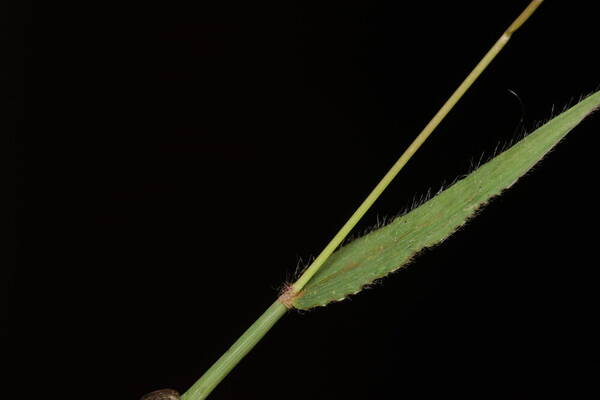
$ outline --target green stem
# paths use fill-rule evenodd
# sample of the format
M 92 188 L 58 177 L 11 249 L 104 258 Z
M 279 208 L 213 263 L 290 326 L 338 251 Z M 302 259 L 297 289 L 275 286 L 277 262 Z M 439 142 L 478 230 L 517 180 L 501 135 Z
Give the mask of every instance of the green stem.
M 471 72 L 397 161 L 331 241 L 288 291 L 267 309 L 214 365 L 182 396 L 182 400 L 200 400 L 205 399 L 233 368 L 256 344 L 266 333 L 286 312 L 287 308 L 283 303 L 290 305 L 294 297 L 314 275 L 394 178 L 468 89 L 500 51 L 508 41 L 513 33 L 526 21 L 544 0 L 533 0 L 525 10 L 514 21 Z
M 260 340 L 286 312 L 287 308 L 279 301 L 275 301 L 246 331 L 204 374 L 189 390 L 182 395 L 181 400 L 198 400 L 205 399 L 222 380 L 238 363 Z

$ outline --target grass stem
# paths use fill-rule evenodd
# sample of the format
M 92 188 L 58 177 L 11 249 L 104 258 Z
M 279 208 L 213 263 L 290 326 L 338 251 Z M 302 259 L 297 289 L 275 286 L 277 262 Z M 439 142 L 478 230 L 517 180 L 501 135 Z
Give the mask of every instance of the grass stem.
M 475 67 L 416 138 L 409 146 L 354 213 L 319 255 L 292 286 L 291 296 L 300 291 L 341 243 L 404 166 L 489 64 L 502 49 L 509 40 L 513 32 L 517 30 L 531 15 L 544 0 L 534 0 L 529 5 L 509 27 Z M 288 308 L 278 298 L 246 331 L 205 373 L 187 392 L 182 395 L 182 400 L 201 400 L 206 398 L 210 393 L 286 312 Z

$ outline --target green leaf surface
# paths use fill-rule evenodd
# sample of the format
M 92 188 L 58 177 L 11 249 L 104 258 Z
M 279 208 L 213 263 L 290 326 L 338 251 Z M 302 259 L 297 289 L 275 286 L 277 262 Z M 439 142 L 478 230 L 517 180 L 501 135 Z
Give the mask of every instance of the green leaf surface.
M 600 106 L 600 92 L 596 92 L 542 126 L 462 179 L 417 208 L 396 219 L 388 225 L 372 232 L 346 245 L 335 252 L 331 256 L 293 301 L 294 308 L 307 309 L 345 299 L 348 295 L 357 293 L 365 286 L 408 264 L 414 256 L 422 250 L 440 243 L 460 227 L 493 197 L 510 187 L 548 153 L 562 138 L 588 115 Z

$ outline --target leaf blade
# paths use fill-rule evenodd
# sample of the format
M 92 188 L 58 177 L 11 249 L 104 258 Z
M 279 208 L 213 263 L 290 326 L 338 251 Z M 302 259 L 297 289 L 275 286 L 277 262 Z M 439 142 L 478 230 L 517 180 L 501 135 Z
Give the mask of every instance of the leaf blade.
M 397 218 L 389 224 L 350 243 L 334 252 L 321 269 L 306 285 L 293 302 L 294 308 L 307 309 L 345 299 L 348 295 L 357 293 L 365 286 L 408 264 L 414 256 L 422 250 L 440 243 L 459 228 L 493 197 L 510 187 L 545 156 L 550 150 L 589 114 L 600 107 L 600 92 L 596 92 L 542 126 L 459 181 L 409 213 Z

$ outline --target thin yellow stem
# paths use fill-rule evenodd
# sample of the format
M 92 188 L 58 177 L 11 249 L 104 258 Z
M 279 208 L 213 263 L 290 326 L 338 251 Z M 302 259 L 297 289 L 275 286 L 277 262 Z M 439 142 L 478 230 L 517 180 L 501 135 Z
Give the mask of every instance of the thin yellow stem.
M 533 13 L 544 0 L 534 0 L 528 6 L 513 22 L 474 68 L 421 132 L 414 140 L 349 219 L 301 276 L 291 287 L 297 294 L 317 272 L 328 258 L 341 243 L 399 172 L 410 159 L 459 100 L 507 43 L 512 35 Z

